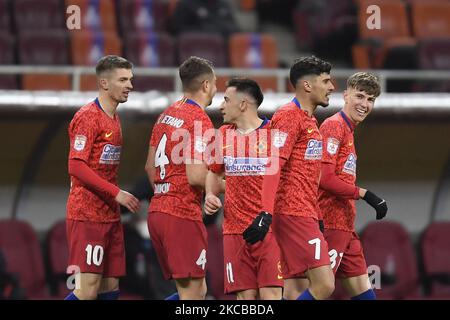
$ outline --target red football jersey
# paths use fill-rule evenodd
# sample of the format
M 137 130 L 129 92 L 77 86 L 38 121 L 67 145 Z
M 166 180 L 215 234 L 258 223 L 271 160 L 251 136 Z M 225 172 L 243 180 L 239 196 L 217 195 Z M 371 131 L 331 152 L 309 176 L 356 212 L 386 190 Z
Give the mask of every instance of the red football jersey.
M 186 163 L 193 159 L 206 161 L 206 149 L 214 135 L 214 130 L 211 120 L 200 106 L 192 100 L 184 99 L 169 106 L 159 117 L 153 128 L 149 145 L 156 148 L 155 160 L 154 195 L 151 200 L 149 211 L 161 212 L 182 218 L 201 221 L 202 215 L 201 203 L 203 191 L 197 188 L 192 187 L 188 182 L 186 174 Z
M 356 177 L 356 163 L 357 157 L 355 149 L 353 131 L 354 133 L 354 126 L 342 111 L 325 120 L 320 127 L 320 131 L 322 135 L 325 146 L 324 156 L 322 162 L 335 165 L 335 173 L 337 177 L 348 184 L 355 185 Z M 331 229 L 335 229 L 353 232 L 356 212 L 355 204 L 355 200 L 338 197 L 323 189 L 319 189 L 319 208 L 323 217 L 325 227 Z
M 322 148 L 322 137 L 318 128 L 317 121 L 314 116 L 310 117 L 306 111 L 302 109 L 296 98 L 293 101 L 283 106 L 276 111 L 271 121 L 272 135 L 272 142 L 273 154 L 278 147 L 279 157 L 287 161 L 281 170 L 280 180 L 275 200 L 274 213 L 288 215 L 318 218 L 317 197 L 321 170 Z
M 69 127 L 70 148 L 69 159 L 78 159 L 82 160 L 97 174 L 102 178 L 113 184 L 117 185 L 118 172 L 122 145 L 122 134 L 119 116 L 116 114 L 112 120 L 102 109 L 97 98 L 96 100 L 82 107 L 74 116 Z M 71 186 L 67 206 L 67 218 L 74 220 L 100 222 L 114 222 L 120 220 L 120 216 L 119 205 L 111 195 L 91 190 L 85 187 L 81 181 L 74 177 L 71 177 Z
M 260 127 L 248 134 L 242 134 L 236 130 L 235 125 L 225 125 L 220 128 L 220 132 L 223 143 L 218 141 L 219 147 L 223 151 L 219 159 L 215 158 L 216 162 L 209 165 L 209 169 L 216 173 L 225 173 L 226 182 L 224 208 L 223 234 L 242 234 L 247 227 L 252 223 L 254 219 L 261 211 L 261 196 L 263 176 L 264 176 L 268 159 L 270 135 L 268 118 L 264 120 Z

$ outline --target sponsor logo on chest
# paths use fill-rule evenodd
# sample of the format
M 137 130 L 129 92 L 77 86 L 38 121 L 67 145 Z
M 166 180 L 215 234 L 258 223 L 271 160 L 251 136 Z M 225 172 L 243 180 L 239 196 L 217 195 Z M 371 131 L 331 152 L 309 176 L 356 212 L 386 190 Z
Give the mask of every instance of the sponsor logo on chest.
M 266 165 L 268 161 L 268 158 L 258 158 L 242 157 L 238 157 L 224 156 L 224 163 L 225 171 L 226 175 L 231 176 L 249 176 L 264 175 L 266 169 Z
M 342 171 L 349 174 L 354 175 L 356 175 L 356 156 L 352 153 L 350 153 L 345 163 Z
M 307 160 L 321 160 L 322 158 L 322 141 L 320 140 L 310 139 L 307 144 L 307 145 L 304 158 Z
M 119 164 L 120 160 L 121 150 L 121 146 L 115 146 L 110 144 L 106 144 L 103 148 L 99 161 L 99 163 L 104 164 Z

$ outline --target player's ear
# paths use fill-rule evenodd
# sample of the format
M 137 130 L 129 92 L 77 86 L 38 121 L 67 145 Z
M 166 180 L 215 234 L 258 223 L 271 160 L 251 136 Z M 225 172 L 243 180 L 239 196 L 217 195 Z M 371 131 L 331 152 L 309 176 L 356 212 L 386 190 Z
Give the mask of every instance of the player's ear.
M 301 81 L 300 79 L 301 85 L 305 91 L 306 92 L 310 93 L 312 91 L 312 87 L 310 81 L 312 80 L 302 79 Z
M 102 77 L 103 78 L 98 78 L 99 87 L 104 90 L 107 91 L 108 89 L 108 82 L 106 78 Z
M 344 90 L 343 94 L 344 102 L 347 103 L 348 98 L 348 94 L 349 94 L 347 89 L 345 90 Z

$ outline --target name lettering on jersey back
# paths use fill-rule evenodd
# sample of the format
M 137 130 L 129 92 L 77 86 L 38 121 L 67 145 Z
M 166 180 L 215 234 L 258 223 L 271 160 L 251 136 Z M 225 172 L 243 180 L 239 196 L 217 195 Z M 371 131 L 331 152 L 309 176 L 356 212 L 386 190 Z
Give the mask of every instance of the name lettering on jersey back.
M 307 147 L 305 153 L 305 159 L 310 160 L 321 160 L 322 158 L 322 141 L 316 140 L 314 139 L 310 139 L 307 144 Z
M 356 158 L 354 154 L 352 153 L 350 153 L 345 163 L 342 171 L 349 174 L 354 175 L 356 175 Z
M 266 171 L 266 166 L 268 162 L 268 158 L 258 158 L 242 157 L 238 157 L 224 156 L 224 163 L 225 171 L 226 175 L 233 176 L 251 176 L 264 175 Z
M 176 128 L 181 128 L 184 123 L 184 121 L 185 120 L 181 119 L 167 115 L 165 115 L 160 121 L 160 123 L 166 124 L 172 126 Z
M 99 160 L 99 163 L 104 164 L 119 164 L 120 160 L 121 150 L 121 146 L 115 146 L 110 144 L 106 144 L 103 148 L 103 150 Z
M 168 193 L 170 190 L 171 183 L 161 183 L 159 184 L 155 184 L 154 192 L 155 194 Z

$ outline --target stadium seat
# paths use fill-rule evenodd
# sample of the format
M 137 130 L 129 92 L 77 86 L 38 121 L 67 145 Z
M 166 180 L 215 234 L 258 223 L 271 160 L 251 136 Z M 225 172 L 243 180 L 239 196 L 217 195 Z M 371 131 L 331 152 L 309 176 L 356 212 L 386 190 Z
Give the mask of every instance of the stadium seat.
M 11 31 L 11 20 L 9 6 L 8 7 L 9 0 L 0 0 L 0 30 L 7 33 Z
M 68 277 L 67 273 L 68 249 L 66 231 L 66 220 L 61 220 L 53 225 L 47 233 L 45 244 L 46 246 L 47 264 L 49 271 L 49 280 L 55 296 L 63 298 L 69 293 L 66 282 Z
M 229 40 L 229 52 L 230 66 L 234 68 L 278 68 L 278 51 L 275 39 L 269 34 L 234 33 Z M 276 91 L 277 89 L 277 79 L 273 77 L 253 77 L 260 85 L 264 92 L 269 90 Z
M 65 27 L 65 11 L 60 0 L 43 0 L 39 1 L 29 0 L 12 0 L 16 30 L 20 33 L 25 30 L 38 30 L 44 33 L 49 30 L 63 30 Z
M 352 49 L 354 67 L 359 68 L 365 68 L 369 67 L 376 68 L 382 68 L 386 57 L 393 48 L 402 47 L 406 47 L 410 48 L 416 46 L 416 40 L 412 37 L 405 3 L 400 0 L 363 0 L 359 2 L 358 16 L 359 34 L 360 42 L 355 45 Z M 369 16 L 366 11 L 370 5 L 377 5 L 380 9 L 381 25 L 381 29 L 369 29 L 367 26 Z M 367 61 L 370 61 L 370 66 L 367 66 Z
M 100 31 L 117 33 L 117 24 L 116 17 L 115 4 L 114 0 L 65 0 L 66 7 L 71 5 L 75 5 L 79 6 L 82 14 L 81 21 L 81 30 L 77 31 L 73 30 L 72 32 Z
M 413 1 L 411 10 L 413 30 L 415 37 L 419 39 L 440 38 L 450 38 L 450 2 L 432 0 L 430 1 Z
M 121 15 L 119 16 L 122 33 L 125 37 L 128 33 L 132 33 L 138 31 L 163 31 L 167 29 L 169 14 L 169 5 L 168 1 L 160 0 L 119 0 L 118 5 Z
M 425 230 L 422 236 L 421 241 L 422 258 L 426 282 L 430 288 L 430 294 L 429 298 L 438 299 L 450 299 L 450 226 L 450 222 L 436 222 L 429 225 Z
M 419 286 L 416 255 L 409 235 L 402 225 L 396 222 L 380 221 L 370 223 L 364 230 L 360 237 L 363 245 L 365 258 L 369 269 L 373 266 L 378 268 L 381 272 L 381 290 L 375 290 L 376 294 L 379 299 L 410 299 L 419 296 Z
M 239 1 L 240 7 L 240 9 L 244 11 L 253 11 L 256 7 L 256 0 L 241 0 Z
M 39 241 L 35 232 L 29 224 L 23 221 L 8 219 L 0 220 L 0 248 L 6 260 L 9 272 L 18 275 L 21 287 L 25 289 L 26 295 L 28 299 L 46 299 L 50 297 L 46 287 L 46 283 L 43 260 Z
M 7 32 L 0 31 L 0 65 L 11 65 L 15 64 L 14 57 L 15 40 L 13 36 Z M 13 75 L 0 75 L 0 90 L 3 89 L 9 90 L 18 89 L 17 76 Z
M 137 66 L 142 67 L 173 67 L 176 65 L 175 56 L 175 46 L 173 38 L 165 32 L 130 32 L 125 35 L 124 44 L 125 56 Z M 143 76 L 135 75 L 133 82 L 134 90 L 139 91 L 148 91 L 152 90 L 169 91 L 174 91 L 174 82 L 173 77 L 155 76 Z
M 51 32 L 43 33 L 39 31 L 22 31 L 18 40 L 19 62 L 23 65 L 66 65 L 70 64 L 67 37 L 65 31 L 55 30 Z M 71 86 L 70 75 L 40 74 L 26 74 L 22 76 L 22 88 L 25 90 L 70 90 Z

